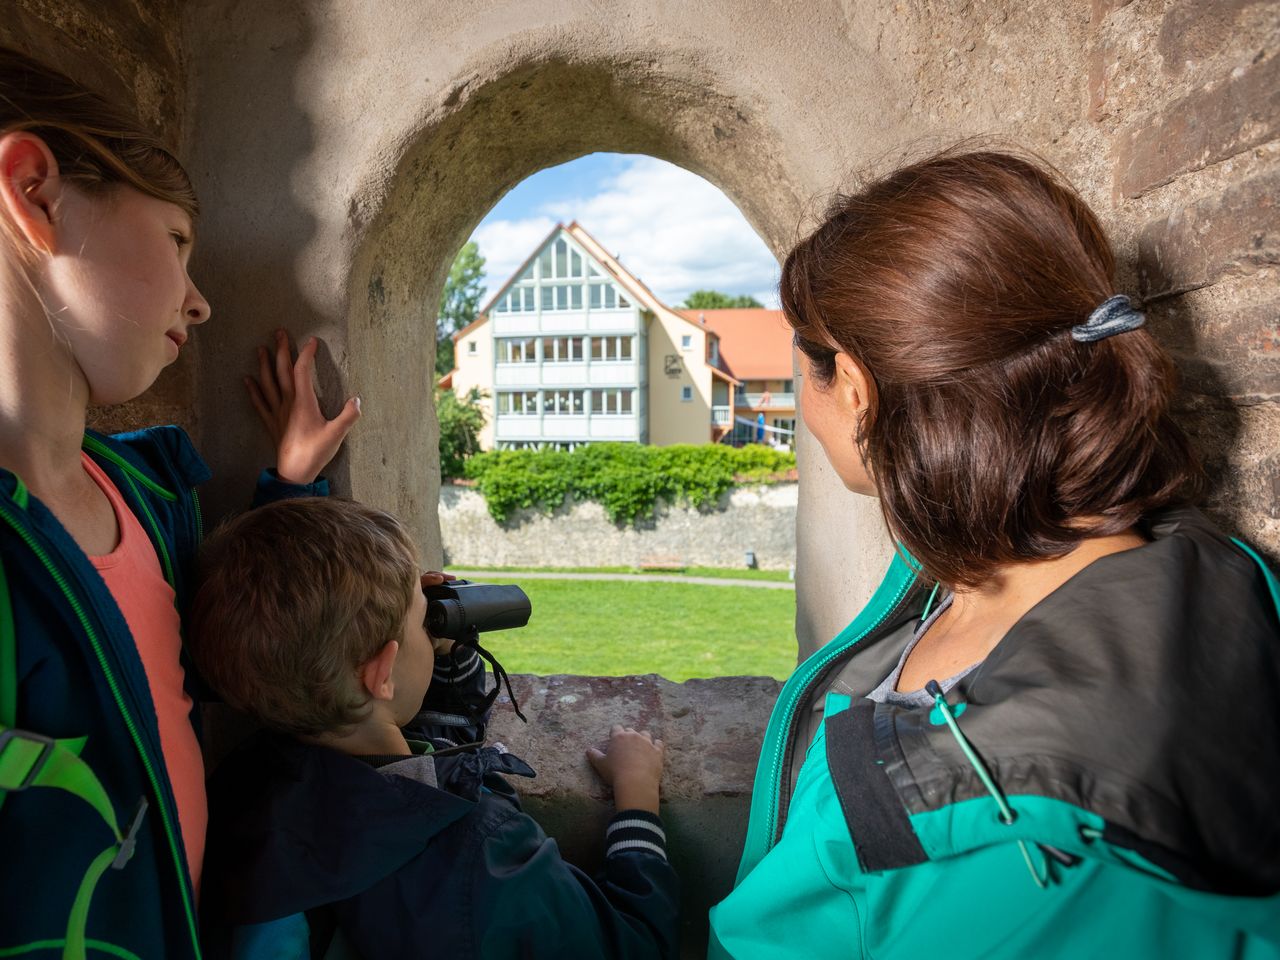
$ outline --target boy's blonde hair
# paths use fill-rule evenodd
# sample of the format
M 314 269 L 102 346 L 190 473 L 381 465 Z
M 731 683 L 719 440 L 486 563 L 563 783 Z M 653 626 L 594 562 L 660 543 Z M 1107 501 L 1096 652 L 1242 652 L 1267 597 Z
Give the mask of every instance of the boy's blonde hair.
M 414 547 L 401 521 L 383 511 L 340 498 L 303 498 L 280 501 L 242 514 L 220 528 L 202 548 L 200 581 L 189 619 L 189 645 L 201 674 L 230 704 L 252 715 L 266 727 L 293 734 L 310 735 L 337 731 L 361 720 L 368 712 L 369 699 L 358 678 L 358 670 L 389 641 L 398 639 L 421 573 Z

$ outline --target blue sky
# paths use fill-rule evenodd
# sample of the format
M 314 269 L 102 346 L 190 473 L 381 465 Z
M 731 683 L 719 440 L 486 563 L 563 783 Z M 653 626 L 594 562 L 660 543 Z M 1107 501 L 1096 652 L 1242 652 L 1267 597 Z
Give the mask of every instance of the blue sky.
M 472 234 L 486 260 L 486 300 L 514 271 L 557 222 L 576 220 L 665 302 L 675 307 L 693 289 L 716 289 L 732 294 L 750 294 L 769 307 L 777 307 L 776 286 L 779 268 L 776 260 L 730 200 L 709 182 L 677 166 L 647 156 L 597 153 L 536 173 L 513 188 L 486 216 Z

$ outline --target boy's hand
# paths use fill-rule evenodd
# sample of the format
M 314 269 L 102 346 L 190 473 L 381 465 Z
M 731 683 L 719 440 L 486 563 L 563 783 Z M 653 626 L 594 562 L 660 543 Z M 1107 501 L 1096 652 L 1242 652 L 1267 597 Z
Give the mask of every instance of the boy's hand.
M 289 339 L 284 330 L 276 330 L 273 359 L 268 347 L 258 347 L 259 376 L 244 378 L 251 401 L 277 450 L 277 474 L 286 482 L 304 484 L 312 483 L 336 453 L 348 433 L 360 416 L 360 401 L 358 397 L 350 398 L 334 420 L 327 420 L 319 408 L 312 376 L 318 341 L 313 337 L 300 349 L 296 363 L 292 361 Z
M 638 809 L 658 815 L 659 809 L 659 788 L 664 762 L 664 745 L 662 740 L 654 740 L 648 731 L 639 731 L 616 724 L 611 728 L 610 741 L 605 752 L 591 746 L 586 752 L 589 761 L 602 780 L 613 786 L 616 810 Z

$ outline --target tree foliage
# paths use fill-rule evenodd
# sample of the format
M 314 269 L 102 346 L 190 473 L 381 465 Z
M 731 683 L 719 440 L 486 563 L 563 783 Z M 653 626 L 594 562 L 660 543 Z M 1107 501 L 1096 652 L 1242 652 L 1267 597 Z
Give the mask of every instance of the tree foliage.
M 484 425 L 486 417 L 482 401 L 486 394 L 474 387 L 461 399 L 451 390 L 441 390 L 436 392 L 436 408 L 440 431 L 439 453 L 442 479 L 461 478 L 464 474 L 467 460 L 480 452 L 479 434 Z
M 698 290 L 688 294 L 682 306 L 685 309 L 762 308 L 762 304 L 751 295 L 731 295 L 715 290 Z
M 571 453 L 551 450 L 492 451 L 476 455 L 466 463 L 466 473 L 485 497 L 491 515 L 501 523 L 522 507 L 552 512 L 568 498 L 600 502 L 610 520 L 624 525 L 652 517 L 658 502 L 686 502 L 700 509 L 712 509 L 727 491 L 742 482 L 770 482 L 789 476 L 796 463 L 794 454 L 754 444 L 737 449 L 721 445 L 675 445 L 659 447 L 624 443 L 598 443 L 580 447 Z
M 437 341 L 436 374 L 442 376 L 450 371 L 454 364 L 454 346 L 451 337 L 476 319 L 485 288 L 480 284 L 484 271 L 485 260 L 474 241 L 468 241 L 460 250 L 452 263 L 445 285 L 437 321 Z

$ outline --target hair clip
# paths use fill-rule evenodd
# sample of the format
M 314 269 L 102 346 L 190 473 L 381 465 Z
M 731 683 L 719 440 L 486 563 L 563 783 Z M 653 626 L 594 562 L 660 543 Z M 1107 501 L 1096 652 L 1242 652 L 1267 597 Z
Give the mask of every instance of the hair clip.
M 1072 338 L 1076 341 L 1084 343 L 1097 341 L 1118 334 L 1134 330 L 1145 324 L 1145 315 L 1133 307 L 1129 297 L 1121 294 L 1110 297 L 1095 309 L 1084 323 L 1075 325 L 1071 329 Z

